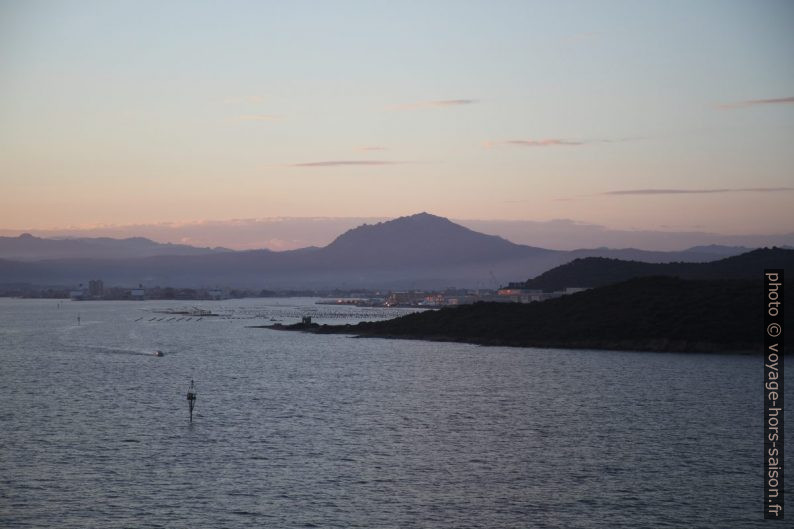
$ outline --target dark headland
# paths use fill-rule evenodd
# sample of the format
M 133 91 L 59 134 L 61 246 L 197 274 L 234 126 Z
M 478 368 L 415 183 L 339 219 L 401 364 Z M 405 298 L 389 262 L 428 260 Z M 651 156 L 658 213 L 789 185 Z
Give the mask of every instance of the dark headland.
M 322 334 L 347 334 L 356 336 L 460 342 L 497 346 L 539 347 L 681 352 L 760 352 L 763 347 L 763 268 L 750 267 L 746 275 L 737 273 L 735 268 L 723 265 L 730 269 L 729 278 L 709 279 L 688 279 L 672 276 L 636 277 L 547 301 L 526 304 L 514 303 L 479 303 L 412 314 L 391 320 L 343 325 L 296 324 L 267 326 L 271 329 L 301 331 Z M 791 261 L 794 250 L 764 250 L 773 261 Z M 793 281 L 789 280 L 785 292 L 788 299 L 794 299 Z M 793 311 L 788 311 L 785 327 L 792 328 Z M 756 266 L 757 253 L 750 258 Z M 792 348 L 789 344 L 785 352 L 790 353 Z

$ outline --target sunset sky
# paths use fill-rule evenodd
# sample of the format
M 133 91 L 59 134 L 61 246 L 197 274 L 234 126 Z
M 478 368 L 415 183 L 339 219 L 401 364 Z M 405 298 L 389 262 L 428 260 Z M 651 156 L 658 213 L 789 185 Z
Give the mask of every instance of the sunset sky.
M 392 217 L 424 211 L 459 219 L 549 220 L 570 219 L 625 230 L 698 230 L 730 234 L 792 232 L 794 224 L 794 1 L 538 2 L 391 2 L 1 1 L 0 6 L 0 229 L 13 230 L 280 217 Z

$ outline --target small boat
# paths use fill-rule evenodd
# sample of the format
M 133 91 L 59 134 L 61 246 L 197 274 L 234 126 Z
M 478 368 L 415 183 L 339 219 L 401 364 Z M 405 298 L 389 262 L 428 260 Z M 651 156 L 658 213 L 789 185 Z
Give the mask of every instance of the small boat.
M 154 351 L 153 355 L 157 357 L 163 357 L 164 355 L 164 354 L 161 350 L 158 350 Z

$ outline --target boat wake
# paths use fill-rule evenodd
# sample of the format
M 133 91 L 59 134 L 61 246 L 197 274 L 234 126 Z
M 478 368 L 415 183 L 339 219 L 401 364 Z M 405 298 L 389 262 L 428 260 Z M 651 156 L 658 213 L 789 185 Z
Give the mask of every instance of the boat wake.
M 132 349 L 116 348 L 100 346 L 85 346 L 81 348 L 76 347 L 76 349 L 91 350 L 89 351 L 105 354 L 131 355 L 138 356 L 164 356 L 163 351 L 156 349 L 146 349 L 148 350 Z

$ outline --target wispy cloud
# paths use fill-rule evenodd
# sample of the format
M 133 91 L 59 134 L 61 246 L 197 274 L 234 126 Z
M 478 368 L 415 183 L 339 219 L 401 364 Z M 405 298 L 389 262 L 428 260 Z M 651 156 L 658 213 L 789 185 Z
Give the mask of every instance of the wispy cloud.
M 241 121 L 271 121 L 278 120 L 284 117 L 279 115 L 265 114 L 247 114 L 245 115 L 240 115 L 237 119 Z
M 520 140 L 516 139 L 517 140 L 493 141 L 488 141 L 484 142 L 484 146 L 488 148 L 508 145 L 526 147 L 542 147 L 565 146 L 577 146 L 586 144 L 588 142 L 576 140 L 558 139 L 539 139 L 535 140 L 529 139 Z
M 476 99 L 451 99 L 449 100 L 438 100 L 392 105 L 387 108 L 397 110 L 403 110 L 427 108 L 442 108 L 462 106 L 475 104 L 480 101 Z
M 756 188 L 723 188 L 701 189 L 643 189 L 621 190 L 610 191 L 599 194 L 602 195 L 622 196 L 627 195 L 665 195 L 688 194 L 710 194 L 733 193 L 756 193 L 783 192 L 794 191 L 794 187 L 760 187 Z
M 591 144 L 618 143 L 643 139 L 639 137 L 628 138 L 606 139 L 573 139 L 555 138 L 533 139 L 519 139 L 495 141 L 487 141 L 483 142 L 484 147 L 489 148 L 501 146 L 536 147 L 578 146 Z
M 762 99 L 740 101 L 731 103 L 726 103 L 718 105 L 719 108 L 724 109 L 733 109 L 749 107 L 753 106 L 774 105 L 794 104 L 794 97 L 786 97 L 782 98 Z
M 328 167 L 351 166 L 383 166 L 404 164 L 409 162 L 393 161 L 365 160 L 332 160 L 330 161 L 309 162 L 289 164 L 290 167 L 302 167 L 307 168 Z

